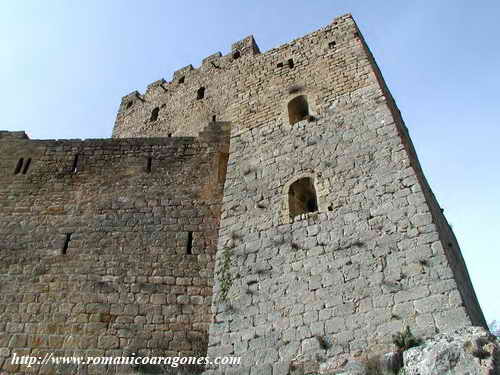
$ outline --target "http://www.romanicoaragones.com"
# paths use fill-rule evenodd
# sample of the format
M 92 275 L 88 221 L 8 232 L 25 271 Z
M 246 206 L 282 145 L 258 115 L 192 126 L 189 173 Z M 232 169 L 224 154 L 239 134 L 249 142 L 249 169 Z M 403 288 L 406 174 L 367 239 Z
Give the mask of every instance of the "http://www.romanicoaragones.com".
M 199 365 L 207 368 L 216 367 L 222 365 L 239 365 L 241 362 L 241 357 L 203 357 L 171 356 L 166 357 L 156 356 L 137 356 L 133 353 L 127 356 L 118 356 L 114 357 L 102 356 L 98 356 L 94 357 L 90 356 L 54 356 L 53 353 L 48 353 L 43 356 L 18 355 L 14 352 L 10 361 L 12 365 L 24 365 L 29 368 L 33 366 L 42 365 L 128 365 L 132 366 L 151 365 L 166 365 L 174 368 L 186 365 Z

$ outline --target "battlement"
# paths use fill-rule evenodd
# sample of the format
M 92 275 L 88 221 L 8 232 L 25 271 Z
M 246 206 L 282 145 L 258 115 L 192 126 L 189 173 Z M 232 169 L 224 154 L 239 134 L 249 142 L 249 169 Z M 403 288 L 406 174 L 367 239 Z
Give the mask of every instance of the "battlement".
M 147 96 L 158 88 L 168 91 L 174 89 L 176 84 L 182 84 L 191 78 L 191 74 L 197 75 L 201 72 L 210 74 L 215 69 L 227 69 L 227 66 L 242 57 L 252 56 L 261 53 L 252 35 L 230 45 L 231 46 L 231 52 L 223 56 L 221 52 L 217 52 L 203 59 L 200 68 L 196 69 L 190 64 L 173 72 L 172 80 L 168 81 L 162 78 L 148 85 L 145 94 Z M 137 91 L 133 91 L 132 93 L 125 95 L 122 99 L 120 108 L 129 106 L 136 99 L 143 100 L 143 96 Z
M 206 57 L 199 68 L 194 68 L 191 64 L 174 72 L 171 81 L 161 79 L 150 84 L 143 95 L 135 91 L 123 97 L 118 113 L 112 137 L 156 136 L 181 135 L 195 136 L 201 130 L 198 124 L 215 119 L 225 121 L 230 121 L 238 126 L 242 119 L 233 113 L 240 106 L 242 97 L 255 90 L 251 86 L 257 81 L 274 81 L 283 76 L 287 69 L 294 69 L 297 77 L 312 64 L 318 64 L 315 60 L 327 57 L 332 53 L 340 54 L 349 44 L 357 39 L 356 26 L 350 14 L 333 19 L 332 23 L 321 29 L 266 52 L 262 54 L 252 35 L 232 44 L 230 53 L 223 55 L 219 52 Z

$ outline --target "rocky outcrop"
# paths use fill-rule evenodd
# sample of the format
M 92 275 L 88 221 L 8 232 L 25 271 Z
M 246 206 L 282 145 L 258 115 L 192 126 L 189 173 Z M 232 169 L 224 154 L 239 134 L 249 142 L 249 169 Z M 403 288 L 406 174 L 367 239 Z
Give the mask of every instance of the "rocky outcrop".
M 500 344 L 497 338 L 481 327 L 467 327 L 458 330 L 450 334 L 440 334 L 422 345 L 408 350 L 403 354 L 404 362 L 404 375 L 438 375 L 442 374 L 457 375 L 495 375 L 500 374 Z
M 314 374 L 337 375 L 478 375 L 500 375 L 500 340 L 482 327 L 465 327 L 450 333 L 440 334 L 418 346 L 409 349 L 403 352 L 394 352 L 376 356 L 372 356 L 366 360 L 352 360 L 345 364 L 341 370 L 328 371 L 325 366 L 319 365 L 315 367 L 310 362 L 294 365 L 295 372 L 290 372 L 290 374 L 310 375 Z

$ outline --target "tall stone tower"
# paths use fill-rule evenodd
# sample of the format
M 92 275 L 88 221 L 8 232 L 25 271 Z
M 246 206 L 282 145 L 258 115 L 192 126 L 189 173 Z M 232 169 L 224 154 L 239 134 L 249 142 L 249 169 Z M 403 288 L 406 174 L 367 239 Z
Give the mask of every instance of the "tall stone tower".
M 209 332 L 209 355 L 241 355 L 243 364 L 235 373 L 287 374 L 292 360 L 309 358 L 334 367 L 348 358 L 386 351 L 391 347 L 391 335 L 409 326 L 418 337 L 426 337 L 464 325 L 486 325 L 456 240 L 422 172 L 406 127 L 376 64 L 351 16 L 345 15 L 320 30 L 261 55 L 255 55 L 231 94 L 234 99 L 224 116 L 232 123 L 229 159 L 219 235 L 213 306 L 214 319 Z
M 0 132 L 0 370 L 8 374 L 55 373 L 44 364 L 29 368 L 11 362 L 13 354 L 43 357 L 47 355 L 116 356 L 134 352 L 143 355 L 203 355 L 208 347 L 209 356 L 242 356 L 240 367 L 223 366 L 206 371 L 210 374 L 288 374 L 295 361 L 311 359 L 321 366 L 339 367 L 348 358 L 383 352 L 391 348 L 391 335 L 409 325 L 415 335 L 424 338 L 465 325 L 486 326 L 455 237 L 424 177 L 403 120 L 351 15 L 344 15 L 320 30 L 261 54 L 252 36 L 235 43 L 228 55 L 212 54 L 196 70 L 190 65 L 175 72 L 170 83 L 162 79 L 149 85 L 145 93 L 134 92 L 122 98 L 111 140 L 29 140 L 24 132 Z M 102 367 L 88 367 L 89 374 L 102 374 Z M 124 373 L 119 366 L 107 372 Z
M 456 240 L 422 172 L 406 127 L 379 70 L 352 17 L 345 14 L 320 30 L 261 54 L 252 36 L 234 44 L 230 55 L 215 54 L 204 60 L 199 70 L 189 66 L 175 72 L 172 84 L 160 81 L 150 85 L 137 112 L 131 113 L 126 110 L 141 98 L 136 92 L 125 97 L 114 131 L 114 137 L 184 135 L 196 135 L 202 124 L 215 119 L 229 122 L 231 127 L 229 155 L 219 231 L 212 306 L 213 318 L 209 333 L 209 355 L 241 355 L 243 364 L 233 371 L 237 374 L 259 373 L 279 375 L 288 373 L 290 362 L 298 358 L 318 358 L 334 366 L 348 358 L 386 351 L 391 348 L 391 335 L 408 326 L 420 338 L 465 325 L 486 325 Z

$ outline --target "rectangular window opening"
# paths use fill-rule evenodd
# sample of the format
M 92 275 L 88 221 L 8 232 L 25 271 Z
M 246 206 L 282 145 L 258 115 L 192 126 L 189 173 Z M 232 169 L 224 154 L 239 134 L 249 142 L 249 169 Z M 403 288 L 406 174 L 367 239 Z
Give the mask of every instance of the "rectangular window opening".
M 334 49 L 336 45 L 336 42 L 335 41 L 331 41 L 328 45 L 330 49 Z
M 30 158 L 28 159 L 27 159 L 26 163 L 23 169 L 22 174 L 26 174 L 27 173 L 31 163 L 31 158 Z
M 18 162 L 14 171 L 14 174 L 19 174 L 21 170 L 24 163 L 24 159 L 22 158 L 21 157 L 18 161 Z
M 288 61 L 288 65 L 290 69 L 293 69 L 294 68 L 294 64 L 293 59 L 289 59 Z
M 187 239 L 186 254 L 188 255 L 192 255 L 193 237 L 193 232 L 189 230 Z
M 152 157 L 148 157 L 147 160 L 146 171 L 147 173 L 151 173 L 152 167 Z
M 283 66 L 283 62 L 282 64 L 281 62 L 277 64 L 278 69 L 279 68 L 282 68 Z
M 71 240 L 72 233 L 67 233 L 66 236 L 64 244 L 61 252 L 63 256 L 67 254 L 68 247 L 69 249 L 69 244 Z
M 79 154 L 75 154 L 72 166 L 72 173 L 77 173 L 78 171 L 78 162 Z

